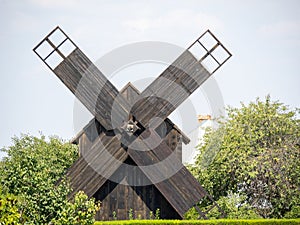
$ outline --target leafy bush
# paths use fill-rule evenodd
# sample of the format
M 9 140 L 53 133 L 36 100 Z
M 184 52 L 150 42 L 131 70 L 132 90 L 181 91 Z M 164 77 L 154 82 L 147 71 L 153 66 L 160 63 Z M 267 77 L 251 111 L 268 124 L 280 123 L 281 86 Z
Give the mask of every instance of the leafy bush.
M 153 224 L 162 225 L 172 225 L 176 224 L 185 225 L 203 225 L 201 224 L 210 225 L 261 225 L 259 224 L 268 225 L 299 225 L 300 223 L 300 219 L 264 219 L 242 220 L 221 219 L 219 219 L 221 220 L 137 220 L 115 221 L 108 221 L 102 222 L 98 221 L 94 224 L 97 225 L 118 225 L 116 224 L 137 225 Z
M 229 195 L 225 197 L 221 196 L 217 203 L 224 212 L 226 216 L 226 218 L 233 219 L 248 219 L 261 218 L 254 210 L 246 201 L 246 196 L 233 193 L 229 193 Z M 215 207 L 213 209 L 208 212 L 207 217 L 210 219 L 218 219 L 223 217 L 222 213 L 217 209 L 219 208 Z M 199 216 L 198 212 L 193 208 L 192 208 L 185 214 L 185 218 L 188 219 L 197 219 Z M 212 206 L 213 205 L 209 205 L 200 209 L 204 212 L 211 208 Z
M 298 205 L 294 206 L 293 206 L 291 210 L 292 211 L 290 211 L 285 214 L 285 218 L 300 218 L 300 206 Z
M 93 199 L 89 200 L 88 201 L 88 197 L 81 191 L 76 194 L 74 199 L 74 203 L 68 202 L 61 212 L 58 213 L 58 218 L 52 220 L 52 223 L 56 225 L 61 225 L 78 224 L 85 225 L 92 224 L 96 221 L 94 221 L 94 216 L 96 212 L 100 209 L 100 205 L 99 204 L 95 204 Z
M 77 146 L 64 142 L 58 138 L 52 136 L 47 142 L 44 136 L 40 138 L 27 135 L 24 135 L 20 138 L 13 138 L 14 143 L 11 147 L 1 149 L 9 155 L 0 163 L 0 169 L 2 172 L 0 175 L 1 185 L 5 191 L 14 195 L 19 196 L 21 200 L 18 204 L 18 211 L 22 212 L 20 222 L 28 224 L 46 224 L 51 223 L 63 224 L 62 220 L 68 221 L 70 216 L 77 216 L 83 225 L 84 218 L 90 222 L 84 224 L 92 224 L 91 216 L 93 217 L 98 206 L 93 204 L 93 200 L 88 200 L 84 193 L 79 193 L 74 202 L 68 201 L 68 196 L 71 190 L 67 182 L 63 180 L 57 185 L 57 180 L 64 176 L 65 170 L 72 165 L 78 156 Z M 80 214 L 81 207 L 83 210 L 84 214 Z
M 18 201 L 17 197 L 11 194 L 2 192 L 2 188 L 0 186 L 0 225 L 11 224 L 19 224 L 20 218 L 21 215 L 20 214 L 17 205 Z

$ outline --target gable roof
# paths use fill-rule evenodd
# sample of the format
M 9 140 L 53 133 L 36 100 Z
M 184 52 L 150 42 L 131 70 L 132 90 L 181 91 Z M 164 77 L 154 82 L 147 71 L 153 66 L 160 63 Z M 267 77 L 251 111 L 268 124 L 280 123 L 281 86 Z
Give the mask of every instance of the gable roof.
M 140 91 L 130 82 L 129 82 L 121 89 L 120 93 L 124 95 L 127 100 L 132 104 L 134 103 L 134 99 L 139 95 L 140 95 Z M 167 126 L 169 126 L 173 129 L 182 137 L 182 140 L 184 144 L 188 144 L 190 141 L 190 140 L 185 133 L 178 128 L 168 117 L 165 121 L 167 124 Z M 89 130 L 91 126 L 93 126 L 95 123 L 95 118 L 91 119 L 88 124 L 72 139 L 71 138 L 71 143 L 76 144 L 78 144 L 80 138 L 86 130 Z

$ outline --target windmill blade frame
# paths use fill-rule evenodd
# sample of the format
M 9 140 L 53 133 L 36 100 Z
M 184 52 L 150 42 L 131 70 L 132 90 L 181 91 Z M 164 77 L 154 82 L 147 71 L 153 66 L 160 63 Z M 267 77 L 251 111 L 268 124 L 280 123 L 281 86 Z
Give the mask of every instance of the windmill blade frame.
M 149 122 L 153 117 L 157 117 L 163 120 L 165 119 L 182 103 L 215 72 L 226 62 L 227 62 L 232 55 L 228 50 L 215 36 L 210 30 L 207 30 L 195 41 L 168 67 L 142 92 L 139 98 L 138 104 L 135 104 L 131 110 L 131 112 L 144 127 L 148 126 Z M 212 59 L 218 65 L 211 71 L 207 70 L 203 64 L 206 59 Z M 215 41 L 214 45 L 210 47 L 205 46 L 206 44 L 201 42 L 201 39 L 207 35 L 210 35 Z M 214 57 L 214 52 L 220 49 L 227 55 L 220 62 L 215 55 Z M 199 45 L 204 51 L 200 57 L 191 50 L 194 48 L 199 48 Z
M 108 131 L 114 129 L 113 124 L 121 126 L 122 122 L 128 119 L 128 116 L 130 108 L 126 100 L 119 95 L 119 91 L 114 86 L 92 62 L 88 58 L 78 47 L 65 33 L 60 27 L 57 27 L 49 33 L 33 50 L 39 57 L 57 76 L 80 101 L 97 119 Z M 60 32 L 64 37 L 56 46 L 51 39 L 51 38 L 56 32 Z M 61 49 L 67 41 L 73 46 L 73 49 L 66 54 L 65 55 Z M 39 50 L 43 46 L 48 44 L 50 47 L 50 52 L 43 57 Z M 47 60 L 56 56 L 59 60 L 52 66 Z M 114 110 L 113 117 L 112 116 L 112 110 Z

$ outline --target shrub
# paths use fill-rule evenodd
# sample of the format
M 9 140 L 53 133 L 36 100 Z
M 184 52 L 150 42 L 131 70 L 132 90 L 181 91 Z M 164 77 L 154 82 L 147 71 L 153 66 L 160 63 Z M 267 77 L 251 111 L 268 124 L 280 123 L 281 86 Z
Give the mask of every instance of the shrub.
M 21 224 L 19 223 L 20 219 L 20 214 L 17 206 L 18 202 L 18 201 L 17 197 L 11 194 L 7 193 L 3 193 L 1 187 L 0 188 L 0 225 L 9 224 Z
M 97 225 L 115 225 L 119 224 L 130 225 L 143 225 L 147 224 L 168 225 L 172 225 L 176 224 L 185 225 L 200 225 L 204 224 L 205 225 L 261 225 L 259 224 L 268 225 L 299 225 L 300 223 L 300 219 L 263 219 L 243 220 L 221 219 L 217 220 L 136 220 L 110 221 L 106 221 L 104 222 L 98 221 L 94 224 Z
M 0 164 L 0 179 L 1 185 L 5 191 L 21 198 L 17 205 L 18 212 L 21 212 L 21 219 L 22 223 L 31 224 L 49 224 L 50 222 L 58 224 L 66 224 L 65 221 L 70 221 L 70 217 L 75 217 L 80 220 L 80 224 L 94 224 L 92 219 L 98 206 L 93 201 L 88 199 L 84 193 L 80 193 L 75 197 L 74 201 L 70 201 L 68 197 L 71 191 L 71 189 L 66 181 L 62 180 L 58 186 L 56 181 L 63 177 L 66 169 L 71 166 L 78 156 L 78 150 L 76 146 L 63 141 L 56 137 L 52 137 L 48 140 L 43 136 L 39 138 L 27 135 L 24 135 L 20 138 L 13 138 L 14 144 L 7 148 L 1 149 L 8 154 Z
M 74 199 L 74 203 L 68 202 L 61 212 L 59 212 L 58 217 L 58 219 L 53 219 L 52 224 L 59 225 L 79 224 L 84 225 L 92 224 L 95 222 L 94 219 L 95 213 L 99 210 L 100 206 L 99 204 L 95 204 L 93 199 L 88 200 L 88 197 L 81 191 L 76 194 Z

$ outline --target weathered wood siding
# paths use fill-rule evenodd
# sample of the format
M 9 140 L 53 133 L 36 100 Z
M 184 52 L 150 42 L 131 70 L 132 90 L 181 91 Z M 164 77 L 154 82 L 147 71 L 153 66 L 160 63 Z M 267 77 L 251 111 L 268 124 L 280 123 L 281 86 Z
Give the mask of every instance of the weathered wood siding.
M 177 128 L 169 118 L 165 119 L 165 123 L 156 128 L 156 132 L 160 135 L 160 137 L 164 138 L 166 142 L 172 150 L 176 150 L 176 153 L 180 162 L 182 159 L 182 143 L 189 144 L 190 140 L 181 130 Z M 79 150 L 86 150 L 91 147 L 88 145 L 84 147 L 85 142 L 85 138 L 80 139 L 84 133 L 93 142 L 99 135 L 104 129 L 102 125 L 94 117 L 83 129 L 72 142 L 79 145 Z M 140 93 L 130 82 L 119 92 L 124 96 L 124 98 L 128 100 L 128 103 L 132 106 L 135 100 L 136 100 Z
M 105 184 L 98 190 L 94 197 L 102 202 L 100 211 L 97 213 L 96 218 L 98 220 L 113 220 L 113 212 L 115 212 L 117 219 L 129 219 L 129 211 L 132 210 L 132 214 L 134 218 L 144 218 L 142 219 L 150 218 L 150 214 L 151 210 L 154 216 L 157 209 L 160 209 L 160 218 L 169 219 L 179 219 L 181 218 L 175 210 L 170 205 L 163 196 L 157 189 L 155 185 L 139 186 L 133 186 L 116 183 L 112 181 L 107 180 Z M 120 175 L 118 176 L 124 177 L 121 183 L 125 183 L 133 182 L 127 179 L 132 179 L 128 175 L 132 176 L 132 174 L 126 170 L 122 169 L 115 172 Z M 142 179 L 147 180 L 148 178 L 143 175 L 142 177 L 141 172 L 136 172 L 140 175 L 134 179 Z M 126 163 L 133 165 L 133 162 L 129 157 L 126 161 Z
M 79 142 L 79 145 L 81 149 L 79 159 L 67 170 L 66 175 L 70 181 L 70 183 L 73 189 L 72 195 L 78 191 L 83 190 L 88 196 L 92 196 L 106 181 L 108 177 L 109 177 L 117 170 L 118 166 L 115 160 L 119 160 L 121 162 L 125 161 L 127 157 L 127 152 L 121 147 L 121 143 L 116 136 L 109 136 L 102 133 L 96 138 L 93 140 L 95 133 L 91 132 L 87 132 L 82 135 Z
M 196 203 L 200 201 L 207 194 L 205 190 L 193 176 L 176 157 L 171 157 L 173 151 L 164 141 L 159 146 L 149 151 L 138 151 L 128 148 L 128 154 L 141 169 L 148 179 L 155 183 L 156 187 L 177 212 L 183 218 L 184 213 Z M 139 139 L 148 137 L 147 136 L 146 132 L 143 132 L 136 142 L 140 147 L 140 149 L 147 149 L 145 142 Z M 174 173 L 174 175 L 166 178 L 168 179 L 160 179 L 163 181 L 156 183 L 159 177 L 163 178 L 167 173 L 171 174 Z M 155 143 L 159 143 L 160 137 L 156 136 L 152 136 L 152 141 Z M 145 165 L 153 165 L 158 164 L 163 161 L 164 163 L 159 166 L 154 166 L 150 169 Z
M 166 160 L 178 146 L 173 145 L 178 139 L 174 132 L 170 132 L 164 142 L 163 142 L 155 149 L 146 152 L 133 150 L 129 149 L 128 152 L 133 159 L 134 163 L 142 166 L 154 164 L 164 160 L 165 171 L 176 169 L 176 165 L 180 167 L 176 173 L 167 179 L 155 184 L 154 187 L 147 186 L 139 187 L 143 193 L 147 193 L 148 189 L 157 189 L 164 196 L 163 199 L 167 200 L 169 207 L 165 206 L 166 211 L 165 214 L 162 213 L 162 218 L 166 218 L 163 215 L 167 216 L 170 211 L 172 215 L 183 217 L 184 213 L 198 201 L 206 195 L 206 192 L 198 182 L 182 164 L 180 160 L 176 157 L 172 157 L 170 161 Z M 113 185 L 114 182 L 108 181 L 102 182 L 106 179 L 101 179 L 102 183 L 89 180 L 94 184 L 96 183 L 100 189 L 94 197 L 103 201 L 102 202 L 103 210 L 97 214 L 97 219 L 110 218 L 113 211 L 119 212 L 120 216 L 125 218 L 126 214 L 122 207 L 125 204 L 127 208 L 132 209 L 134 214 L 139 215 L 143 218 L 155 208 L 154 206 L 149 207 L 141 206 L 140 202 L 140 198 L 134 198 L 128 202 L 125 194 L 123 199 L 118 199 L 126 192 L 132 192 L 132 195 L 135 196 L 133 192 L 135 188 L 131 186 L 121 185 Z M 154 167 L 151 171 L 141 170 L 147 176 L 141 176 L 141 173 L 137 176 L 126 174 L 126 171 L 122 170 L 118 170 L 112 175 L 127 179 L 146 179 L 155 180 L 155 177 L 159 177 L 165 172 L 160 169 Z M 80 187 L 89 187 L 91 190 L 87 193 L 92 194 L 97 191 L 97 186 L 93 185 L 90 187 L 87 185 L 80 185 Z M 104 193 L 113 193 L 112 196 L 103 194 L 103 195 L 99 197 L 100 190 L 108 190 L 118 186 L 118 188 L 110 191 L 104 191 Z M 99 175 L 92 176 L 92 179 L 100 179 Z M 85 146 L 88 146 L 88 140 L 90 139 L 86 137 L 86 142 Z M 164 204 L 162 203 L 152 203 L 157 205 Z M 145 144 L 140 141 L 141 146 Z M 84 177 L 87 175 L 83 173 L 82 176 Z M 156 136 L 158 142 L 160 138 Z M 91 179 L 90 175 L 86 176 Z M 125 160 L 125 156 L 121 159 Z M 106 161 L 102 163 L 106 165 Z M 114 196 L 118 196 L 117 200 Z M 151 201 L 155 202 L 155 198 Z M 176 212 L 174 215 L 174 209 Z
M 118 219 L 128 219 L 129 210 L 132 209 L 134 217 L 149 218 L 151 210 L 154 215 L 156 210 L 160 208 L 160 218 L 168 218 L 179 219 L 181 217 L 154 185 L 138 186 L 133 186 L 116 183 L 107 179 L 95 172 L 91 166 L 87 163 L 86 159 L 87 155 L 93 154 L 97 158 L 101 149 L 97 153 L 94 146 L 98 139 L 104 140 L 105 130 L 103 126 L 94 118 L 89 123 L 83 130 L 75 141 L 79 145 L 80 157 L 74 165 L 68 170 L 67 174 L 70 179 L 73 190 L 73 194 L 79 190 L 83 190 L 90 196 L 92 196 L 101 201 L 101 209 L 96 216 L 96 220 L 104 220 L 113 219 L 113 212 L 115 211 Z M 157 133 L 166 133 L 167 135 L 163 137 L 165 143 L 169 146 L 172 151 L 176 151 L 175 155 L 181 161 L 181 134 L 175 129 L 173 129 L 173 124 L 168 118 L 166 121 L 166 130 L 162 131 L 162 127 L 157 128 Z M 112 172 L 111 176 L 118 177 L 125 183 L 133 183 L 132 179 L 139 179 L 138 183 L 145 179 L 147 184 L 151 183 L 138 167 L 136 167 L 136 174 L 129 174 L 129 171 L 124 170 L 124 167 L 120 168 L 114 172 L 115 168 L 111 165 L 107 165 L 106 160 L 102 160 L 99 166 L 104 166 L 109 169 L 107 175 Z M 131 105 L 139 94 L 138 90 L 129 83 L 120 93 L 127 99 Z M 123 152 L 119 160 L 126 160 L 124 163 L 135 165 L 132 159 L 126 156 L 124 150 L 117 150 Z M 113 137 L 109 137 L 113 140 Z M 110 168 L 106 166 L 111 166 Z
M 161 218 L 167 219 L 168 218 L 179 219 L 181 217 L 168 202 L 165 198 L 157 189 L 155 185 L 151 185 L 136 187 L 122 184 L 118 184 L 105 178 L 110 175 L 112 176 L 119 177 L 123 182 L 131 183 L 127 180 L 137 179 L 144 180 L 148 183 L 151 183 L 145 175 L 140 170 L 138 166 L 137 168 L 136 174 L 131 174 L 123 168 L 115 170 L 113 163 L 110 159 L 105 160 L 101 160 L 99 166 L 107 168 L 107 172 L 105 177 L 100 175 L 87 163 L 85 154 L 89 153 L 94 155 L 93 157 L 101 157 L 98 150 L 96 155 L 94 151 L 98 136 L 104 141 L 104 138 L 107 138 L 103 132 L 101 125 L 95 120 L 94 120 L 89 127 L 88 125 L 79 139 L 79 145 L 82 152 L 78 161 L 68 170 L 67 175 L 70 179 L 73 190 L 72 194 L 80 190 L 82 190 L 90 196 L 92 196 L 101 201 L 101 209 L 96 216 L 96 220 L 109 219 L 113 219 L 112 216 L 113 211 L 115 211 L 119 219 L 128 219 L 128 213 L 131 208 L 134 215 L 143 218 L 149 218 L 150 211 L 155 212 L 158 207 L 161 212 Z M 172 129 L 166 137 L 164 142 L 174 151 L 176 150 L 176 157 L 181 161 L 181 141 L 178 132 Z M 118 151 L 112 151 L 115 149 L 111 149 L 113 156 L 117 157 L 120 155 L 119 160 L 126 161 L 123 163 L 134 164 L 133 160 L 127 157 L 126 152 L 122 149 L 118 149 Z M 119 142 L 112 137 L 104 143 L 112 141 Z M 122 152 L 123 154 L 116 154 Z

